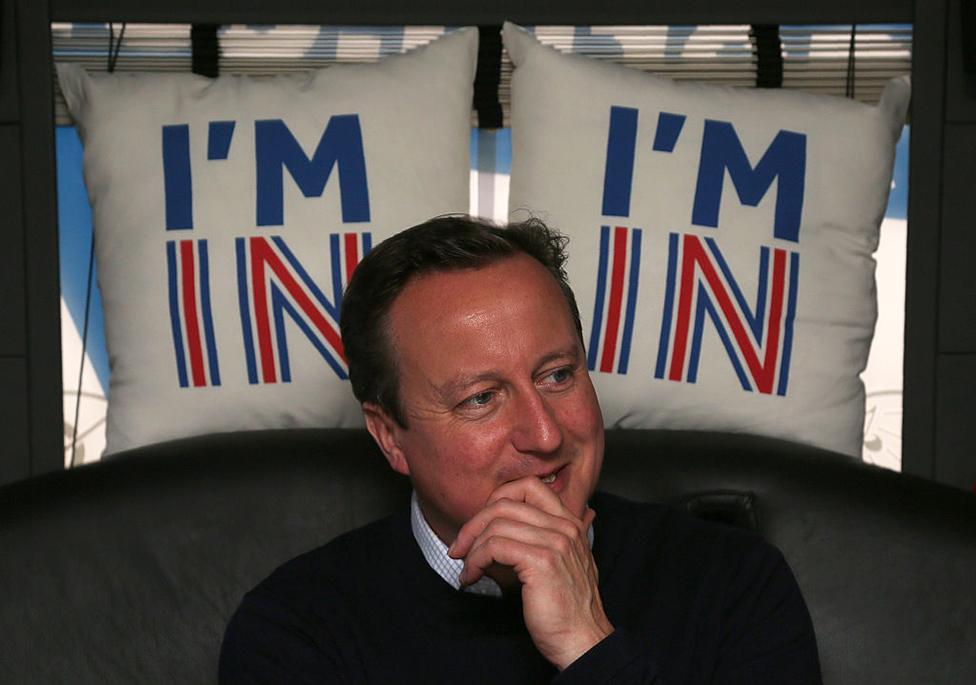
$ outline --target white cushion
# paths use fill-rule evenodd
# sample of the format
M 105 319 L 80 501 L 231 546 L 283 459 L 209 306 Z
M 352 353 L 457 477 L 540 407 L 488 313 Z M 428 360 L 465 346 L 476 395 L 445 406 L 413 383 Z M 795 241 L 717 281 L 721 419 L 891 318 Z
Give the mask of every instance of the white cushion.
M 792 439 L 859 456 L 864 415 L 864 391 L 859 375 L 866 363 L 876 315 L 873 256 L 888 194 L 896 142 L 904 123 L 909 93 L 907 78 L 890 82 L 879 106 L 794 92 L 682 84 L 631 69 L 556 52 L 513 24 L 503 29 L 504 42 L 515 66 L 512 85 L 513 155 L 509 209 L 516 220 L 528 212 L 546 219 L 571 237 L 569 275 L 580 305 L 591 368 L 608 427 L 730 429 Z
M 228 430 L 298 426 L 340 427 L 361 425 L 361 413 L 349 387 L 338 335 L 338 304 L 350 271 L 368 248 L 398 230 L 442 213 L 468 210 L 470 113 L 478 31 L 464 28 L 425 47 L 369 65 L 342 65 L 295 76 L 206 78 L 189 74 L 89 74 L 77 66 L 58 65 L 59 82 L 84 144 L 84 173 L 93 210 L 98 275 L 103 301 L 111 375 L 106 453 L 172 438 Z

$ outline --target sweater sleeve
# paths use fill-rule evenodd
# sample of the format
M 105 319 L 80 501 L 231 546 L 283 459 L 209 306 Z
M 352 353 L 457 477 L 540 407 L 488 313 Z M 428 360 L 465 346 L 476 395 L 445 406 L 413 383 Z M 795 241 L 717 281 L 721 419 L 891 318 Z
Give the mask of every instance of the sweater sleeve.
M 722 579 L 712 587 L 725 589 L 717 596 L 723 598 L 698 616 L 697 645 L 692 647 L 692 661 L 702 666 L 710 664 L 697 676 L 714 685 L 819 685 L 821 678 L 816 643 L 809 613 L 793 574 L 779 551 L 758 539 L 746 545 L 741 544 L 742 538 L 731 538 L 739 540 L 734 555 L 719 551 L 716 556 L 723 563 L 713 563 L 716 579 Z M 651 633 L 629 631 L 618 626 L 615 631 L 555 677 L 552 682 L 559 685 L 593 683 L 665 685 L 664 668 L 656 661 L 650 641 L 654 639 Z M 690 603 L 686 610 L 695 611 Z
M 611 683 L 622 685 L 666 685 L 659 674 L 659 668 L 647 649 L 625 630 L 618 628 L 608 636 L 567 667 L 552 680 L 553 685 L 563 685 Z

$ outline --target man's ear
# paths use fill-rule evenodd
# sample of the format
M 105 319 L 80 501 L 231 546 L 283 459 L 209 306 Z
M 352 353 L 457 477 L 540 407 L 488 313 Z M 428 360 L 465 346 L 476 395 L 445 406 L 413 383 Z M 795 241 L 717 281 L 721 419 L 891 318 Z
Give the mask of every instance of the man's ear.
M 409 465 L 400 446 L 399 437 L 402 427 L 378 404 L 370 402 L 363 402 L 362 406 L 366 427 L 383 453 L 391 467 L 397 472 L 404 475 L 410 476 Z

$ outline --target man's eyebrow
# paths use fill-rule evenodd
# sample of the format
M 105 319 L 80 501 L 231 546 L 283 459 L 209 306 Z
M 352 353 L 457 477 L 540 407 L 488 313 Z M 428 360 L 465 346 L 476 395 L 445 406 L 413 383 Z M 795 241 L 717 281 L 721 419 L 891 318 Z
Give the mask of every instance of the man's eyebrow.
M 466 389 L 483 381 L 493 380 L 502 375 L 500 370 L 491 369 L 480 373 L 467 375 L 463 374 L 458 374 L 442 384 L 434 386 L 434 389 L 441 398 L 447 400 L 452 399 L 458 394 Z M 537 361 L 535 368 L 539 369 L 557 360 L 565 360 L 573 364 L 579 364 L 582 357 L 579 345 L 572 345 L 546 354 Z
M 573 345 L 562 349 L 554 351 L 542 357 L 536 364 L 537 369 L 558 360 L 566 360 L 575 363 L 580 363 L 582 352 L 579 345 Z
M 489 370 L 481 373 L 469 375 L 464 375 L 460 374 L 439 385 L 434 386 L 434 389 L 443 400 L 451 400 L 458 394 L 467 388 L 480 382 L 497 378 L 501 373 L 496 370 Z

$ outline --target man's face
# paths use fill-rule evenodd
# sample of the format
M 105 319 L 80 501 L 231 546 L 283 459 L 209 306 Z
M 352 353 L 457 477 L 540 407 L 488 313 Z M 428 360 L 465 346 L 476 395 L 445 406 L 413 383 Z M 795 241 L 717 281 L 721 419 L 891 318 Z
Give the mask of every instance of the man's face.
M 602 418 L 570 311 L 555 279 L 536 260 L 519 254 L 483 268 L 428 274 L 409 282 L 390 308 L 388 335 L 398 363 L 400 396 L 408 428 L 400 427 L 381 411 L 367 406 L 367 424 L 395 469 L 410 476 L 427 520 L 436 533 L 449 544 L 462 524 L 483 508 L 489 495 L 501 484 L 528 476 L 541 477 L 574 515 L 581 518 L 601 470 L 604 443 Z

